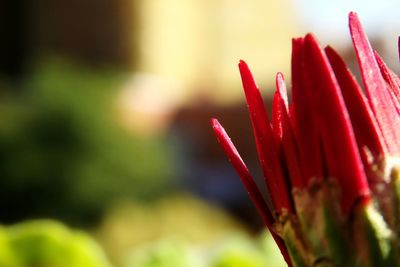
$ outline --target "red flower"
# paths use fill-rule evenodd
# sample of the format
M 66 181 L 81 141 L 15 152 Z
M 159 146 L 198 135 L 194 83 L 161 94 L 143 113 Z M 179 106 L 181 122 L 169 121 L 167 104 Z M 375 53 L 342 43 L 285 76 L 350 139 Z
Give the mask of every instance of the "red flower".
M 245 61 L 240 61 L 239 67 L 259 157 L 266 184 L 272 203 L 272 211 L 268 206 L 258 189 L 246 166 L 225 131 L 216 119 L 210 120 L 218 140 L 240 177 L 248 192 L 278 244 L 288 264 L 292 262 L 288 254 L 284 239 L 274 225 L 286 216 L 298 216 L 295 190 L 307 192 L 314 183 L 322 183 L 330 179 L 339 187 L 339 198 L 330 200 L 339 204 L 343 218 L 349 218 L 359 206 L 367 206 L 372 201 L 379 200 L 379 185 L 388 184 L 390 179 L 388 171 L 394 171 L 390 160 L 400 156 L 400 79 L 385 64 L 377 53 L 373 51 L 361 26 L 356 13 L 349 14 L 349 23 L 351 35 L 361 71 L 366 96 L 341 58 L 331 47 L 321 48 L 311 33 L 302 38 L 292 39 L 292 97 L 289 105 L 283 75 L 279 72 L 276 77 L 276 90 L 273 101 L 272 122 L 269 121 L 260 92 Z

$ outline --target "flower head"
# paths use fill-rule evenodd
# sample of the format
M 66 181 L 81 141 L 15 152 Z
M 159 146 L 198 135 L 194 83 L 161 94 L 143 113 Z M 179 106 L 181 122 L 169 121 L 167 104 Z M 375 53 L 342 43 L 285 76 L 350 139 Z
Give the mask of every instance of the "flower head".
M 321 262 L 331 263 L 335 266 L 400 266 L 400 126 L 400 80 L 386 65 L 377 53 L 373 51 L 355 12 L 349 14 L 349 26 L 361 73 L 365 94 L 341 57 L 331 47 L 321 48 L 312 34 L 292 40 L 292 96 L 289 104 L 283 74 L 278 73 L 276 77 L 276 89 L 273 100 L 272 117 L 270 122 L 259 90 L 248 66 L 244 61 L 240 61 L 239 66 L 260 162 L 272 205 L 268 205 L 258 189 L 246 166 L 225 131 L 215 118 L 211 122 L 217 138 L 228 156 L 281 250 L 288 264 L 296 266 L 315 266 Z

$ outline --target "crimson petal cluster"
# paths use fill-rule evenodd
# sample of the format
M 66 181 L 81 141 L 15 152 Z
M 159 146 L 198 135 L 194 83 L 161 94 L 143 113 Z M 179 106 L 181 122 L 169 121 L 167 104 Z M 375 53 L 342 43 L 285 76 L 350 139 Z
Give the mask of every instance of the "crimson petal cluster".
M 398 262 L 394 258 L 399 254 L 398 243 L 399 223 L 397 222 L 399 213 L 397 188 L 392 190 L 392 185 L 396 186 L 399 179 L 400 133 L 400 79 L 386 65 L 376 51 L 372 49 L 356 13 L 349 13 L 349 26 L 362 77 L 365 93 L 337 52 L 331 47 L 321 48 L 312 34 L 292 40 L 292 73 L 291 100 L 289 104 L 283 73 L 276 74 L 276 89 L 273 100 L 271 122 L 265 108 L 260 91 L 247 64 L 243 60 L 238 63 L 255 139 L 259 159 L 272 205 L 268 205 L 258 188 L 245 164 L 224 129 L 216 119 L 211 119 L 212 126 L 219 142 L 239 175 L 251 198 L 277 243 L 288 265 L 301 266 L 312 266 L 323 257 L 331 257 L 333 252 L 324 252 L 320 255 L 313 250 L 313 244 L 325 239 L 322 235 L 315 243 L 312 237 L 307 237 L 307 219 L 302 219 L 312 207 L 308 208 L 295 192 L 310 192 L 316 185 L 335 184 L 327 186 L 331 202 L 337 202 L 338 211 L 331 212 L 341 218 L 336 222 L 340 229 L 350 228 L 358 221 L 366 221 L 374 227 L 375 217 L 359 211 L 373 206 L 385 225 L 376 235 L 391 231 L 386 240 L 393 248 L 387 253 L 392 256 L 382 256 L 381 262 Z M 298 259 L 291 243 L 293 236 L 285 235 L 285 226 L 289 220 L 295 233 L 294 238 L 304 245 L 294 245 L 299 254 L 305 254 L 302 259 Z M 372 259 L 362 255 L 351 261 L 361 266 Z M 353 240 L 365 240 L 362 233 Z M 358 247 L 363 250 L 364 244 Z

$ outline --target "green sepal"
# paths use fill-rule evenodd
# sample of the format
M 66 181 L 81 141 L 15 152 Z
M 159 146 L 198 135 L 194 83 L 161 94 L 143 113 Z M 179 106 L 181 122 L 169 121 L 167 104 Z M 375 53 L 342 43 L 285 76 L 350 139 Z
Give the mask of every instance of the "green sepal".
M 390 182 L 393 194 L 392 202 L 393 208 L 394 225 L 393 229 L 392 229 L 395 234 L 392 241 L 392 252 L 391 250 L 392 256 L 396 262 L 396 266 L 400 266 L 400 239 L 399 241 L 400 235 L 400 167 L 398 166 L 392 169 L 390 174 L 391 178 Z
M 303 241 L 302 235 L 299 231 L 298 223 L 295 218 L 289 217 L 282 225 L 281 234 L 286 246 L 292 262 L 293 267 L 306 267 L 311 266 L 310 264 L 311 262 L 310 255 Z
M 350 253 L 348 238 L 346 236 L 345 219 L 341 212 L 339 204 L 335 199 L 339 199 L 338 187 L 334 181 L 313 181 L 306 191 L 294 192 L 297 213 L 299 218 L 300 224 L 313 259 L 313 266 L 352 266 L 355 261 L 354 255 Z
M 358 256 L 356 266 L 365 267 L 392 266 L 397 266 L 394 259 L 392 249 L 393 232 L 389 228 L 381 215 L 370 201 L 368 204 L 362 203 L 354 212 L 354 219 L 352 229 L 353 236 L 352 236 L 355 252 Z

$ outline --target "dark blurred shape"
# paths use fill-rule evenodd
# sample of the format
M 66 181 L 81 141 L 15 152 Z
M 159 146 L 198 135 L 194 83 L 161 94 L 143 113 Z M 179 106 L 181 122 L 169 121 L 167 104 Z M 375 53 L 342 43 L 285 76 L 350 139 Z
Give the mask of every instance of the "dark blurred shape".
M 25 71 L 27 60 L 31 52 L 30 25 L 30 8 L 29 8 L 31 1 L 27 0 L 1 0 L 0 3 L 0 74 L 4 74 L 12 78 L 16 78 L 22 74 Z
M 131 67 L 133 58 L 132 51 L 135 51 L 133 36 L 135 36 L 135 6 L 136 1 L 126 0 L 39 0 L 36 7 L 37 17 L 37 28 L 36 43 L 38 52 L 51 52 L 57 54 L 61 54 L 90 64 L 99 65 L 107 64 L 119 67 Z
M 124 0 L 39 0 L 34 2 L 27 0 L 0 0 L 0 73 L 15 80 L 26 72 L 33 60 L 39 60 L 44 55 L 52 54 L 61 55 L 89 65 L 98 66 L 109 65 L 123 69 L 134 67 L 136 44 L 136 29 L 137 25 L 135 11 L 136 1 Z

